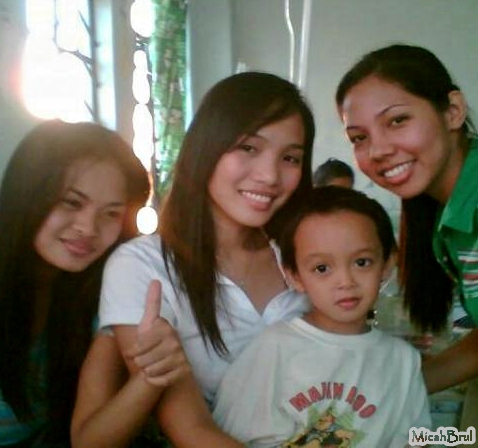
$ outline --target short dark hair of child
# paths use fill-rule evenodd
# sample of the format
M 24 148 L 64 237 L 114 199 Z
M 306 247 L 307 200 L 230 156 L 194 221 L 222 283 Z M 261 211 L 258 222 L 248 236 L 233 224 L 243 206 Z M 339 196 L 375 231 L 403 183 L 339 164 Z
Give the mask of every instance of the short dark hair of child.
M 297 266 L 295 256 L 294 238 L 299 225 L 306 217 L 316 214 L 328 214 L 340 211 L 351 211 L 369 217 L 375 225 L 382 247 L 384 260 L 387 260 L 396 249 L 396 242 L 391 221 L 389 215 L 379 202 L 356 190 L 338 186 L 327 186 L 314 189 L 307 194 L 301 196 L 300 200 L 290 214 L 288 218 L 284 223 L 278 242 L 282 253 L 282 264 L 293 272 L 297 272 Z
M 327 161 L 317 167 L 313 174 L 313 186 L 324 186 L 334 179 L 340 177 L 345 177 L 350 178 L 353 186 L 354 180 L 354 173 L 352 168 L 346 163 L 340 160 L 333 158 L 329 158 Z

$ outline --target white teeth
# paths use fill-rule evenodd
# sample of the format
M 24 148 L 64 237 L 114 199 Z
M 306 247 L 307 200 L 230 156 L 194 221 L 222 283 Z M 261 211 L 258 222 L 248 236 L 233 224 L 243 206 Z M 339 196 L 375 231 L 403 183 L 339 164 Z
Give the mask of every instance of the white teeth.
M 272 198 L 270 196 L 260 195 L 255 193 L 244 191 L 242 191 L 241 194 L 247 197 L 256 201 L 264 203 L 268 203 L 271 202 Z
M 408 169 L 411 166 L 412 162 L 408 162 L 401 164 L 391 169 L 386 171 L 383 173 L 385 178 L 390 178 L 397 175 L 402 173 Z

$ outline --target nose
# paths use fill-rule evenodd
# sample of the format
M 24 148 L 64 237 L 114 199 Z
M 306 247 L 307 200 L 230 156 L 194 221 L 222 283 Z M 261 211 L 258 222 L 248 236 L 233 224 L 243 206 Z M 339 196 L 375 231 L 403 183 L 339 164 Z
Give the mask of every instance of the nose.
M 355 280 L 352 271 L 349 267 L 344 267 L 339 270 L 337 274 L 337 286 L 341 289 L 347 289 L 351 288 L 356 285 Z
M 370 144 L 368 153 L 370 159 L 375 160 L 379 160 L 387 156 L 392 154 L 394 150 L 393 146 L 385 136 L 381 133 L 377 133 L 370 137 Z
M 97 235 L 98 231 L 97 215 L 94 209 L 83 209 L 76 214 L 75 219 L 73 226 L 76 231 L 80 234 L 85 237 L 92 237 Z
M 279 172 L 279 162 L 274 154 L 270 153 L 267 151 L 263 151 L 256 159 L 254 163 L 254 169 L 253 174 L 254 180 L 267 185 L 274 185 L 278 183 L 280 175 Z

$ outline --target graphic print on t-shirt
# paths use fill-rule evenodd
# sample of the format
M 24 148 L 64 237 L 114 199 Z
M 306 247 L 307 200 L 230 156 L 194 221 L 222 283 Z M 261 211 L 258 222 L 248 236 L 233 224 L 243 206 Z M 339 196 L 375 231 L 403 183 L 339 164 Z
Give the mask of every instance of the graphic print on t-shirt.
M 302 432 L 283 444 L 280 448 L 297 448 L 301 447 L 314 448 L 319 448 L 323 447 L 332 448 L 350 448 L 355 446 L 363 439 L 365 434 L 361 431 L 354 429 L 354 413 L 349 411 L 339 414 L 335 406 L 333 402 L 328 409 L 321 413 L 313 406 L 308 408 L 308 429 Z

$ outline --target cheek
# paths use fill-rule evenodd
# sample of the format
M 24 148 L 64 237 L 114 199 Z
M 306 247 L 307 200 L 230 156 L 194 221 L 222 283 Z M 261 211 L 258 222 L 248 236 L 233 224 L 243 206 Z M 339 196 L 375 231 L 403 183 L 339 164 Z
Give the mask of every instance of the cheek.
M 67 221 L 63 214 L 53 210 L 46 218 L 40 227 L 35 237 L 34 242 L 34 246 L 38 251 L 38 247 L 48 243 L 48 241 L 55 237 L 55 233 L 59 231 L 63 227 Z
M 302 170 L 300 169 L 296 169 L 292 170 L 288 170 L 284 173 L 282 178 L 283 180 L 283 184 L 284 188 L 289 194 L 290 195 L 296 190 L 300 182 L 302 174 Z
M 371 174 L 371 166 L 370 159 L 368 156 L 367 151 L 363 150 L 364 151 L 355 151 L 354 153 L 354 157 L 357 165 L 362 172 L 368 176 Z
M 36 235 L 34 239 L 33 245 L 35 250 L 40 257 L 44 258 L 43 249 L 45 245 L 46 234 L 44 226 L 42 226 Z
M 116 222 L 105 223 L 101 225 L 101 240 L 102 254 L 117 241 L 121 233 L 123 226 L 124 220 L 119 220 Z

